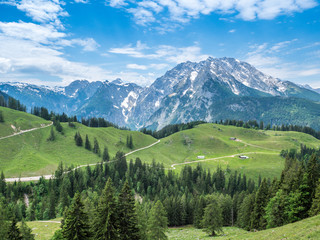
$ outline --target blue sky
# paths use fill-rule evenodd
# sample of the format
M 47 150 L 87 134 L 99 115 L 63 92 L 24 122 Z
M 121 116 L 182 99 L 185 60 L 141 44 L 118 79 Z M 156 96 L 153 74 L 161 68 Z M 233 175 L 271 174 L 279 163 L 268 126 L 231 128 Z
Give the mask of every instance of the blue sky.
M 113 80 L 118 78 L 141 85 L 149 85 L 157 78 L 179 63 L 186 61 L 200 61 L 209 57 L 233 57 L 250 63 L 263 72 L 281 79 L 320 88 L 320 10 L 319 1 L 313 0 L 142 0 L 73 0 L 67 1 L 53 0 L 49 1 L 39 0 L 0 0 L 0 81 L 18 81 L 48 85 L 66 85 L 77 79 L 98 80 Z

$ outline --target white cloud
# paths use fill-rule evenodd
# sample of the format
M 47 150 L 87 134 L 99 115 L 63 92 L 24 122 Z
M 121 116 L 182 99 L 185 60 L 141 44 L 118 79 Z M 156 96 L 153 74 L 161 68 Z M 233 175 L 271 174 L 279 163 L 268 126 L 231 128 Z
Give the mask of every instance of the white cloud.
M 128 64 L 125 66 L 129 69 L 144 70 L 153 69 L 160 70 L 165 68 L 169 66 L 168 64 L 156 64 L 144 65 L 132 64 Z
M 100 45 L 92 38 L 87 38 L 85 39 L 72 39 L 70 40 L 64 39 L 58 42 L 57 41 L 57 45 L 66 46 L 72 46 L 77 45 L 82 46 L 84 51 L 96 51 L 99 46 L 100 48 Z
M 146 45 L 138 41 L 135 47 L 131 45 L 120 48 L 113 48 L 108 51 L 110 53 L 127 55 L 136 58 L 155 59 L 160 60 L 164 60 L 171 63 L 180 63 L 186 61 L 200 61 L 208 58 L 208 55 L 201 54 L 201 49 L 198 45 L 178 48 L 173 46 L 165 45 L 161 45 L 152 49 Z
M 131 64 L 127 64 L 127 66 L 126 67 L 130 69 L 145 70 L 146 70 L 149 68 L 145 65 Z
M 58 1 L 60 0 L 21 0 L 20 2 L 16 3 L 17 8 L 22 11 L 23 11 L 35 21 L 42 23 L 50 23 L 55 25 L 56 26 L 63 27 L 59 18 L 59 17 L 63 17 L 68 16 L 68 13 L 60 6 L 65 3 Z
M 90 0 L 75 0 L 76 3 L 85 3 L 83 4 L 89 3 Z
M 111 7 L 121 7 L 126 8 L 128 12 L 132 13 L 137 24 L 144 25 L 155 22 L 156 20 L 162 24 L 166 22 L 175 22 L 184 23 L 198 17 L 202 14 L 206 15 L 214 13 L 224 15 L 223 19 L 227 19 L 226 15 L 239 18 L 248 21 L 259 19 L 273 19 L 280 15 L 290 14 L 312 8 L 318 5 L 317 0 L 233 0 L 145 0 L 139 1 L 112 0 L 108 2 Z
M 62 32 L 57 31 L 54 27 L 50 25 L 46 25 L 44 26 L 32 23 L 26 23 L 21 21 L 19 22 L 12 22 L 6 23 L 0 22 L 0 31 L 2 31 L 5 36 L 22 39 L 26 39 L 41 43 L 47 44 L 51 41 L 66 37 L 66 34 Z
M 106 2 L 109 3 L 111 7 L 120 7 L 128 5 L 126 2 L 126 0 L 110 0 Z
M 237 31 L 235 29 L 231 29 L 230 31 L 229 29 L 229 33 L 233 33 Z
M 244 60 L 249 63 L 256 67 L 263 72 L 275 77 L 285 80 L 291 80 L 303 82 L 303 77 L 315 76 L 320 74 L 320 69 L 318 65 L 302 64 L 297 62 L 291 61 L 286 60 L 286 47 L 287 47 L 297 41 L 297 39 L 293 39 L 293 40 L 276 43 L 272 45 L 265 43 L 264 44 L 251 46 L 252 51 L 247 54 Z M 304 50 L 304 47 L 300 48 Z

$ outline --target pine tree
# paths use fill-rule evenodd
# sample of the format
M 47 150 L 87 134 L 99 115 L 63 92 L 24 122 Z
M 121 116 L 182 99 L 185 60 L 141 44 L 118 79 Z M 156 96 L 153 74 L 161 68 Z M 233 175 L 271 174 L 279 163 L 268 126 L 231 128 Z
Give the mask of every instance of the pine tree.
M 61 133 L 62 133 L 63 129 L 62 124 L 61 126 L 60 121 L 56 121 L 55 126 L 57 131 Z
M 1 193 L 0 195 L 0 240 L 6 240 L 8 239 L 7 236 L 9 226 L 9 222 L 7 221 L 8 217 L 8 213 L 7 206 L 8 205 L 5 201 L 4 197 L 1 196 Z
M 48 141 L 54 141 L 55 140 L 55 136 L 54 131 L 52 126 L 51 128 L 50 135 L 47 140 Z
M 81 136 L 79 132 L 78 131 L 75 135 L 75 141 L 77 146 L 82 146 L 83 145 L 83 141 Z
M 29 228 L 23 219 L 20 229 L 22 237 L 23 240 L 34 240 L 35 238 L 34 234 L 32 234 L 32 231 L 30 227 Z
M 110 157 L 108 152 L 108 148 L 106 147 L 104 147 L 103 156 L 102 157 L 104 162 L 109 162 L 110 161 Z
M 92 147 L 91 148 L 91 144 L 89 140 L 88 135 L 86 135 L 85 148 L 90 151 L 91 151 Z
M 265 212 L 265 208 L 268 202 L 269 198 L 269 190 L 268 188 L 266 179 L 264 178 L 261 183 L 259 189 L 256 194 L 255 200 L 255 204 L 254 209 L 251 216 L 251 229 L 256 229 L 260 230 L 265 228 L 266 226 L 266 219 L 264 218 Z
M 6 184 L 5 177 L 3 171 L 1 172 L 0 181 L 0 194 L 1 194 L 5 195 L 6 189 Z
M 82 240 L 89 239 L 91 235 L 90 231 L 90 227 L 88 224 L 88 220 L 89 222 L 88 216 L 84 210 L 84 205 L 81 200 L 81 197 L 79 193 L 76 193 L 72 204 L 66 214 L 66 216 L 62 230 L 63 237 L 67 240 Z
M 149 239 L 164 240 L 168 239 L 165 233 L 168 227 L 168 223 L 167 214 L 161 202 L 161 201 L 158 200 L 151 209 L 149 221 Z
M 119 232 L 119 223 L 118 218 L 117 205 L 115 195 L 115 190 L 112 183 L 111 179 L 109 178 L 101 195 L 98 206 L 93 228 L 94 235 L 94 239 L 99 240 L 107 240 L 120 239 Z
M 222 210 L 217 201 L 216 200 L 212 200 L 212 202 L 208 205 L 207 206 L 204 211 L 204 215 L 202 221 L 202 226 L 210 235 L 211 236 L 216 236 L 217 233 L 222 232 L 223 219 L 222 214 Z
M 129 140 L 129 148 L 132 149 L 133 149 L 133 140 L 132 135 L 130 135 Z
M 119 222 L 119 231 L 121 239 L 125 239 L 136 240 L 140 239 L 139 232 L 139 230 L 137 226 L 137 216 L 135 210 L 135 200 L 132 192 L 129 186 L 128 181 L 126 181 L 122 188 L 118 201 L 119 202 L 118 206 Z
M 238 225 L 242 228 L 247 229 L 245 230 L 250 230 L 251 224 L 251 215 L 254 209 L 255 195 L 254 193 L 253 193 L 246 196 L 240 206 L 238 214 Z
M 1 110 L 0 113 L 0 122 L 4 122 L 3 112 Z
M 309 216 L 314 216 L 319 214 L 320 212 L 320 181 L 318 181 L 318 183 L 317 187 L 315 191 L 315 196 L 312 201 L 312 205 L 309 211 Z
M 9 240 L 22 240 L 22 237 L 19 229 L 17 225 L 17 220 L 16 222 L 15 216 L 12 220 L 12 221 L 9 227 L 7 235 L 8 235 L 7 238 Z
M 205 200 L 203 196 L 199 196 L 201 197 L 197 200 L 196 201 L 194 212 L 194 218 L 193 222 L 195 227 L 197 228 L 201 228 L 201 222 L 204 214 L 204 210 L 206 206 L 206 204 Z
M 136 205 L 136 209 L 137 217 L 138 223 L 137 221 L 137 226 L 139 230 L 139 235 L 141 240 L 147 240 L 148 238 L 148 222 L 147 224 L 148 218 L 148 213 L 144 207 L 144 205 L 140 204 L 137 200 Z
M 99 156 L 101 155 L 99 144 L 96 138 L 94 138 L 94 143 L 93 152 Z

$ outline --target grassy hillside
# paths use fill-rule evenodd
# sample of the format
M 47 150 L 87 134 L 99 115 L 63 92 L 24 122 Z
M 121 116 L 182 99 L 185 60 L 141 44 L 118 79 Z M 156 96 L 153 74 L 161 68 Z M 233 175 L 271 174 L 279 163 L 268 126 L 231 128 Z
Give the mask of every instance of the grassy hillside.
M 124 152 L 132 151 L 126 147 L 126 139 L 129 134 L 133 136 L 134 149 L 140 148 L 156 142 L 156 139 L 148 135 L 142 133 L 116 129 L 111 127 L 105 128 L 90 128 L 77 123 L 75 128 L 69 127 L 67 123 L 62 123 L 64 130 L 63 135 L 55 131 L 56 140 L 52 142 L 46 140 L 49 136 L 51 127 L 49 127 L 26 133 L 9 138 L 0 140 L 0 171 L 4 171 L 6 177 L 33 176 L 49 174 L 53 173 L 56 169 L 60 161 L 68 165 L 81 165 L 99 162 L 103 159 L 82 147 L 75 146 L 74 135 L 79 130 L 84 142 L 87 133 L 92 144 L 95 136 L 99 143 L 102 152 L 105 145 L 108 147 L 110 156 L 113 157 L 119 149 Z M 33 121 L 27 119 L 33 119 L 32 115 L 15 111 L 13 112 L 17 119 L 24 119 L 22 122 Z M 39 122 L 40 124 L 42 119 L 34 117 L 38 121 L 28 126 L 33 127 Z M 7 125 L 1 127 L 6 128 L 13 122 L 8 119 Z
M 192 227 L 173 228 L 169 229 L 168 235 L 170 240 L 182 240 L 205 239 L 214 239 L 225 240 L 229 239 L 240 240 L 248 239 L 246 240 L 255 239 L 265 240 L 292 239 L 315 239 L 313 240 L 320 239 L 320 216 L 316 216 L 295 223 L 286 225 L 281 227 L 270 229 L 257 232 L 248 232 L 238 228 L 230 227 L 223 228 L 224 233 L 218 237 L 210 238 L 206 233 L 199 229 L 196 229 Z
M 294 239 L 298 240 L 299 239 L 320 239 L 320 215 L 310 218 L 291 224 L 276 228 L 261 231 L 257 232 L 248 232 L 242 229 L 234 227 L 227 227 L 223 228 L 224 233 L 217 237 L 211 237 L 201 229 L 197 229 L 191 226 L 171 228 L 169 230 L 167 233 L 169 240 L 183 240 L 206 239 L 231 240 L 231 239 L 238 240 L 253 239 L 251 240 L 258 239 L 263 240 Z M 27 222 L 28 226 L 32 229 L 34 234 L 36 234 L 35 239 L 49 239 L 53 236 L 54 232 L 60 228 L 60 224 L 54 221 L 44 222 L 46 221 L 35 221 L 33 222 Z M 57 219 L 58 221 L 61 219 Z
M 294 148 L 298 149 L 301 143 L 311 147 L 320 147 L 320 141 L 309 135 L 303 133 L 266 131 L 211 124 L 201 124 L 194 128 L 176 133 L 168 137 L 161 139 L 160 143 L 148 149 L 130 155 L 127 159 L 134 159 L 139 156 L 143 161 L 150 162 L 154 159 L 158 162 L 162 162 L 167 169 L 174 169 L 179 172 L 186 163 L 195 166 L 200 162 L 206 168 L 216 169 L 220 164 L 224 169 L 228 166 L 252 178 L 257 179 L 260 173 L 263 177 L 279 177 L 285 161 L 279 155 L 280 150 Z M 125 146 L 127 135 L 133 135 L 134 149 L 146 146 L 157 141 L 153 137 L 137 132 L 116 129 L 111 127 L 107 128 L 90 128 L 77 123 L 75 128 L 69 127 L 67 123 L 63 123 L 64 134 L 57 133 L 55 142 L 47 142 L 51 127 L 45 128 L 0 140 L 0 171 L 4 171 L 6 177 L 33 176 L 49 174 L 53 173 L 60 161 L 68 165 L 81 165 L 99 162 L 101 158 L 82 147 L 76 147 L 74 140 L 75 133 L 79 131 L 83 139 L 88 135 L 92 145 L 94 137 L 99 141 L 101 151 L 106 145 L 112 158 L 118 150 L 126 152 L 132 151 Z M 1 108 L 4 114 L 5 122 L 0 124 L 2 137 L 13 133 L 12 124 L 21 129 L 28 129 L 40 126 L 49 122 L 29 114 L 5 108 Z M 240 154 L 246 155 L 250 159 L 239 159 Z M 204 156 L 204 160 L 199 160 L 197 156 Z M 230 140 L 230 137 L 236 137 L 237 141 Z
M 202 124 L 192 129 L 179 132 L 162 139 L 160 143 L 153 147 L 144 151 L 132 154 L 131 158 L 139 157 L 143 160 L 151 162 L 153 158 L 158 162 L 164 163 L 165 167 L 170 168 L 172 164 L 182 164 L 174 166 L 177 170 L 181 169 L 186 162 L 192 166 L 196 166 L 199 160 L 196 156 L 205 156 L 204 161 L 200 160 L 201 164 L 205 167 L 216 169 L 217 166 L 227 167 L 228 165 L 232 169 L 238 169 L 238 171 L 248 174 L 250 177 L 257 178 L 259 174 L 266 177 L 270 177 L 279 176 L 283 167 L 284 161 L 279 155 L 281 149 L 299 148 L 301 143 L 311 147 L 320 147 L 320 141 L 309 135 L 303 133 L 291 132 L 284 132 L 266 131 L 240 128 L 232 126 L 227 126 L 212 124 Z M 242 161 L 238 156 L 233 156 L 236 154 L 243 154 L 250 157 Z M 241 141 L 232 141 L 229 137 L 235 137 Z
M 19 131 L 20 130 L 24 130 L 39 127 L 43 124 L 49 124 L 50 122 L 36 116 L 23 112 L 18 111 L 3 107 L 0 107 L 0 112 L 1 110 L 4 118 L 4 122 L 0 124 L 0 138 L 4 136 L 7 136 Z

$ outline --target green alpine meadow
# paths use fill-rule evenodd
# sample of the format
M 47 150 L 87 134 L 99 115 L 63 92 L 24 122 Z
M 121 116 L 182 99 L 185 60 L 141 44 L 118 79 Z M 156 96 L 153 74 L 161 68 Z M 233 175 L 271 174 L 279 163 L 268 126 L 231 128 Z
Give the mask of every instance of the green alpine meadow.
M 75 0 L 0 0 L 0 240 L 246 240 L 281 240 L 320 239 L 320 0 Z

